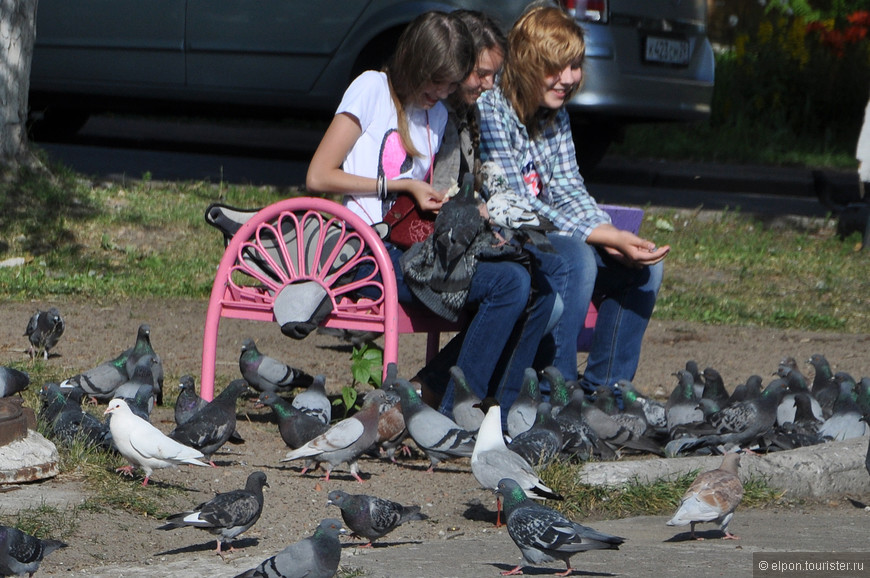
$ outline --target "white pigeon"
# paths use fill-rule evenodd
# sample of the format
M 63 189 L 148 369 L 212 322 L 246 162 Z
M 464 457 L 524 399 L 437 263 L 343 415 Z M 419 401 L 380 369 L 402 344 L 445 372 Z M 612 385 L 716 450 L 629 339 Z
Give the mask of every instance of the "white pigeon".
M 146 486 L 154 469 L 171 467 L 181 464 L 188 464 L 209 467 L 209 464 L 200 461 L 204 456 L 200 451 L 182 444 L 170 438 L 147 421 L 135 415 L 124 400 L 117 398 L 110 401 L 104 414 L 111 414 L 110 427 L 114 444 L 121 454 L 132 465 L 116 468 L 130 476 L 134 467 L 138 466 L 146 473 L 142 485 Z
M 517 453 L 510 450 L 505 444 L 502 428 L 500 406 L 490 398 L 483 400 L 483 406 L 488 406 L 482 423 L 478 432 L 471 458 L 471 467 L 473 475 L 483 488 L 495 491 L 503 478 L 513 478 L 530 498 L 562 500 L 561 496 L 545 485 L 528 461 Z M 500 504 L 498 510 L 497 525 L 500 525 Z

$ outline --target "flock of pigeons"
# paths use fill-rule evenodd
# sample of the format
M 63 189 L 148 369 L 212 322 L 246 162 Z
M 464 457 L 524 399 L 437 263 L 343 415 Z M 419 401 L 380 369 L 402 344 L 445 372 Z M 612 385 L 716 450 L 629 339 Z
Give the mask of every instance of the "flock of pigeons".
M 762 389 L 762 379 L 755 375 L 729 395 L 718 372 L 709 367 L 700 373 L 694 361 L 676 373 L 677 383 L 666 404 L 643 396 L 627 381 L 588 395 L 550 366 L 541 373 L 551 390 L 544 401 L 537 372 L 527 369 L 519 398 L 507 411 L 503 428 L 502 409 L 494 399 L 478 399 L 458 366 L 450 369 L 458 390 L 452 419 L 424 404 L 418 391 L 390 365 L 383 387 L 366 393 L 361 408 L 347 418 L 333 421 L 323 375 L 311 376 L 260 352 L 252 339 L 244 340 L 238 362 L 241 375 L 210 402 L 198 397 L 192 376 L 181 377 L 174 412 L 176 427 L 167 435 L 149 422 L 152 409 L 163 400 L 163 367 L 151 344 L 149 325 L 140 325 L 134 345 L 113 359 L 58 384 L 48 382 L 41 387 L 39 417 L 54 438 L 66 442 L 79 439 L 122 455 L 129 465 L 117 469 L 131 476 L 135 467 L 143 470 L 145 487 L 155 470 L 183 464 L 206 467 L 223 444 L 244 442 L 236 427 L 237 398 L 255 389 L 260 403 L 271 408 L 288 451 L 282 462 L 301 460 L 303 473 L 321 466 L 327 482 L 333 469 L 346 464 L 352 476 L 362 483 L 358 462 L 366 456 L 384 455 L 395 462 L 397 452 L 408 452 L 409 439 L 429 460 L 429 472 L 448 459 L 469 458 L 474 479 L 497 495 L 498 525 L 503 510 L 508 533 L 522 552 L 524 562 L 505 574 L 520 574 L 523 566 L 563 560 L 570 575 L 572 555 L 592 549 L 617 549 L 625 540 L 576 523 L 535 500 L 563 498 L 540 479 L 539 470 L 556 459 L 613 459 L 626 451 L 673 455 L 690 452 L 724 454 L 721 468 L 700 474 L 687 491 L 669 525 L 690 525 L 693 539 L 697 522 L 716 522 L 726 538 L 737 538 L 726 529 L 744 493 L 737 474 L 740 450 L 770 451 L 868 434 L 864 417 L 870 410 L 870 378 L 857 381 L 844 373 L 833 373 L 822 355 L 809 359 L 815 370 L 812 388 L 791 357 L 782 361 L 774 378 Z M 349 531 L 366 539 L 366 547 L 407 521 L 425 519 L 418 506 L 406 506 L 381 498 L 332 490 L 327 503 L 340 508 L 342 520 L 325 518 L 310 537 L 291 545 L 241 576 L 335 576 L 340 559 L 340 535 Z M 242 489 L 222 493 L 190 510 L 169 517 L 159 530 L 194 526 L 216 535 L 216 552 L 255 524 L 262 513 L 266 474 L 255 470 Z M 33 574 L 44 556 L 65 543 L 37 538 L 0 525 L 0 575 Z M 48 353 L 64 330 L 60 314 L 54 309 L 36 314 L 27 326 L 32 356 Z M 27 373 L 4 367 L 0 373 L 0 395 L 11 395 L 29 386 Z M 104 422 L 82 408 L 83 400 L 107 402 Z M 304 387 L 291 401 L 285 394 Z

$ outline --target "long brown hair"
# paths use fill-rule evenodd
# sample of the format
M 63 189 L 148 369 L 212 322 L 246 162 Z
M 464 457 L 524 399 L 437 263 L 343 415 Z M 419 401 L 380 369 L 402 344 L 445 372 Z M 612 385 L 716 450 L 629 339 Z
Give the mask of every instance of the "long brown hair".
M 503 58 L 507 52 L 507 38 L 498 22 L 492 17 L 484 12 L 464 9 L 452 11 L 450 14 L 460 19 L 468 28 L 474 43 L 475 65 L 481 53 L 485 50 L 498 51 Z M 479 159 L 480 150 L 480 131 L 476 108 L 466 103 L 461 90 L 457 90 L 448 99 L 455 112 L 468 123 L 475 160 Z
M 385 68 L 398 118 L 398 131 L 406 152 L 414 157 L 420 155 L 411 140 L 405 111 L 406 105 L 416 98 L 424 85 L 430 82 L 460 82 L 468 76 L 476 63 L 476 54 L 472 37 L 467 28 L 458 18 L 444 12 L 430 11 L 419 16 L 408 25 L 400 36 L 394 54 Z
M 501 90 L 516 112 L 520 121 L 524 124 L 532 137 L 537 135 L 542 124 L 551 121 L 555 116 L 556 110 L 539 112 L 543 85 L 546 77 L 558 73 L 574 63 L 582 63 L 585 56 L 585 42 L 583 30 L 568 13 L 557 7 L 536 5 L 525 12 L 515 23 L 508 36 L 508 52 L 500 82 Z M 579 86 L 565 99 L 570 100 Z

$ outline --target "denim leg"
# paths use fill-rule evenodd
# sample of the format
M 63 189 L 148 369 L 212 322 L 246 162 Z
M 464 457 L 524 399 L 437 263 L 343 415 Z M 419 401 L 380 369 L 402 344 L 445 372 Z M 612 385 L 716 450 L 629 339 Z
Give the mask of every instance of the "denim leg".
M 467 329 L 456 364 L 464 373 L 472 390 L 483 399 L 487 394 L 490 382 L 500 357 L 527 305 L 532 280 L 525 268 L 519 264 L 506 261 L 481 261 L 477 265 L 470 287 L 467 304 L 477 309 Z M 450 379 L 438 410 L 451 417 L 454 398 L 454 385 Z M 545 316 L 549 319 L 549 310 Z
M 397 284 L 397 297 L 399 302 L 404 303 L 414 303 L 419 305 L 425 307 L 412 293 L 408 285 L 404 282 L 403 273 L 400 265 L 400 261 L 403 251 L 397 248 L 391 244 L 387 244 L 386 247 L 394 268 Z M 370 275 L 374 270 L 374 265 L 367 263 L 363 263 L 358 268 L 355 274 L 355 279 L 361 279 Z M 372 287 L 364 287 L 357 292 L 361 295 L 371 299 L 380 298 L 381 292 Z
M 585 371 L 580 384 L 588 391 L 602 385 L 611 386 L 620 379 L 633 379 L 638 365 L 643 337 L 653 311 L 663 275 L 663 266 L 661 262 L 653 266 L 636 269 L 626 267 L 596 250 L 596 257 L 599 269 L 596 291 L 604 294 L 605 298 L 601 304 Z
M 552 350 L 552 363 L 568 380 L 577 378 L 577 339 L 586 316 L 594 287 L 597 273 L 597 264 L 595 260 L 595 250 L 579 238 L 551 233 L 548 237 L 558 254 L 547 253 L 536 249 L 532 249 L 561 299 L 562 311 L 561 316 L 545 341 Z M 542 394 L 549 390 L 547 385 L 542 383 Z
M 536 290 L 533 294 L 533 302 L 515 329 L 516 339 L 512 339 L 508 344 L 502 359 L 505 367 L 495 387 L 495 396 L 502 408 L 502 425 L 506 430 L 508 411 L 518 397 L 526 369 L 533 366 L 540 342 L 545 334 L 552 319 L 558 295 L 551 282 L 551 277 L 560 279 L 566 275 L 567 264 L 559 255 L 555 255 L 547 261 L 546 271 L 541 267 L 542 263 L 537 261 L 534 271 Z

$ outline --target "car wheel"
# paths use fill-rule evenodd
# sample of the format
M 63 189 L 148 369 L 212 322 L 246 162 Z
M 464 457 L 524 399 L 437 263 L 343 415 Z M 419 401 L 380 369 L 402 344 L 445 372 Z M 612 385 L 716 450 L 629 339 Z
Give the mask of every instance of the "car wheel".
M 50 141 L 65 140 L 71 138 L 82 128 L 89 118 L 90 114 L 86 110 L 58 107 L 50 107 L 40 111 L 32 111 L 29 123 L 29 137 L 36 141 Z

